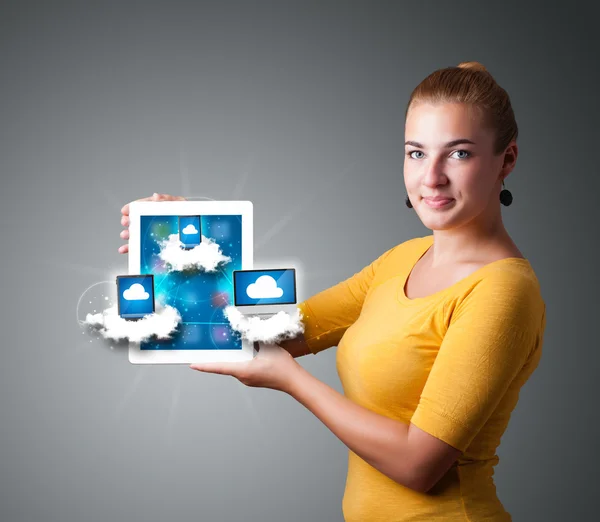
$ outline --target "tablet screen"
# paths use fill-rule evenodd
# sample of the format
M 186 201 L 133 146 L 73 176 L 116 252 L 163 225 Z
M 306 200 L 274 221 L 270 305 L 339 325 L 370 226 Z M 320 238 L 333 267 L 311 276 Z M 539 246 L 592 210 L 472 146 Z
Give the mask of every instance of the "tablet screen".
M 232 330 L 223 312 L 225 307 L 233 303 L 233 286 L 232 271 L 241 269 L 242 235 L 242 215 L 214 215 L 200 215 L 200 228 L 202 235 L 215 241 L 224 255 L 232 258 L 229 262 L 220 266 L 216 272 L 192 271 L 168 271 L 159 255 L 161 241 L 167 240 L 170 234 L 180 234 L 179 215 L 140 216 L 140 265 L 141 273 L 154 275 L 155 298 L 175 308 L 181 313 L 182 321 L 177 330 L 170 340 L 143 342 L 139 348 L 143 350 L 195 350 L 202 349 L 213 350 L 217 349 L 230 350 L 243 348 L 239 335 Z

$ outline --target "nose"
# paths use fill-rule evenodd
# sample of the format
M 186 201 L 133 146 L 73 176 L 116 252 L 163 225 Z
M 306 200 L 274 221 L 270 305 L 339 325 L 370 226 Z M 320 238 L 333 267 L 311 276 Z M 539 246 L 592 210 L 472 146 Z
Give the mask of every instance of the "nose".
M 445 185 L 447 182 L 447 178 L 443 171 L 444 171 L 444 164 L 440 161 L 433 161 L 425 167 L 422 179 L 422 184 L 428 187 L 434 188 L 440 185 Z

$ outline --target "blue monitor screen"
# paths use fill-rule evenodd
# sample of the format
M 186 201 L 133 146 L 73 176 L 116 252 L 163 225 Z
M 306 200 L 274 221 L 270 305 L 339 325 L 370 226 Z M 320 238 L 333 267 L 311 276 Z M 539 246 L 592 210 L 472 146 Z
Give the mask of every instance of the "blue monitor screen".
M 117 276 L 118 308 L 119 314 L 122 318 L 129 319 L 138 319 L 154 312 L 154 294 L 153 277 L 149 275 L 130 276 Z
M 263 270 L 254 270 L 238 271 L 234 272 L 235 306 L 278 304 L 292 304 L 296 303 L 296 296 L 295 273 L 295 269 L 267 269 Z
M 242 235 L 242 215 L 203 215 L 199 218 L 202 235 L 215 241 L 219 246 L 223 255 L 230 257 L 231 261 L 218 267 L 216 272 L 192 271 L 169 271 L 159 256 L 161 241 L 168 240 L 171 234 L 179 234 L 179 216 L 161 215 L 163 216 L 141 216 L 140 227 L 140 272 L 154 275 L 156 299 L 176 308 L 182 316 L 182 322 L 169 340 L 156 340 L 140 343 L 140 349 L 145 350 L 226 349 L 224 350 L 242 349 L 241 338 L 231 327 L 223 312 L 226 306 L 233 304 L 233 292 L 232 271 L 241 269 Z
M 201 243 L 201 221 L 200 216 L 179 216 L 179 238 L 186 249 L 195 247 Z

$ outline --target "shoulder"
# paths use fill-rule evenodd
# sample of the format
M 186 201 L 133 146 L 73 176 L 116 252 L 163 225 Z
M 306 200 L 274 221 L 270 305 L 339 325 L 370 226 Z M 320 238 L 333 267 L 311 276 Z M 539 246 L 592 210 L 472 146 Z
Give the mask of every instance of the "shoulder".
M 381 284 L 400 275 L 406 271 L 413 258 L 419 244 L 422 244 L 422 238 L 414 238 L 398 244 L 390 248 L 373 261 L 358 274 L 358 277 L 363 277 L 368 281 L 371 288 L 375 288 Z
M 532 266 L 528 260 L 524 258 L 503 258 L 482 267 L 480 275 L 476 280 L 472 290 L 477 289 L 478 292 L 487 292 L 497 295 L 502 295 L 506 298 L 523 298 L 527 296 L 531 299 L 537 299 L 541 298 L 541 289 L 539 281 Z
M 383 253 L 379 259 L 395 258 L 400 257 L 407 259 L 411 253 L 416 253 L 422 250 L 424 252 L 426 248 L 433 243 L 433 235 L 412 238 L 395 245 Z
M 456 297 L 453 304 L 454 312 L 468 311 L 473 314 L 492 315 L 499 317 L 504 317 L 514 322 L 525 324 L 539 324 L 544 317 L 546 306 L 542 296 L 540 284 L 533 268 L 527 259 L 513 258 L 506 258 L 491 263 L 476 271 L 472 277 L 468 278 L 462 290 Z
M 424 252 L 427 247 L 426 244 L 427 239 L 422 237 L 416 237 L 408 240 L 391 247 L 387 250 L 371 263 L 370 268 L 376 273 L 383 275 L 384 279 L 397 275 L 405 269 L 407 264 L 417 255 L 418 250 L 422 249 Z

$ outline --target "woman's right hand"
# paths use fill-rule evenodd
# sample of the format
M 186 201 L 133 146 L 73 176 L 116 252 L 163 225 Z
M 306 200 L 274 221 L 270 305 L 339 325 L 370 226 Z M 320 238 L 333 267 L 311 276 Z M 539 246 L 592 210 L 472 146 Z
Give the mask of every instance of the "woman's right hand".
M 120 234 L 121 239 L 129 240 L 129 226 L 130 222 L 129 215 L 129 208 L 130 202 L 121 209 L 122 216 L 121 219 L 121 224 L 126 228 Z M 186 199 L 181 196 L 173 196 L 166 194 L 160 194 L 154 193 L 152 196 L 135 200 L 136 201 L 183 201 Z M 123 254 L 128 253 L 128 243 L 119 247 L 118 252 Z

